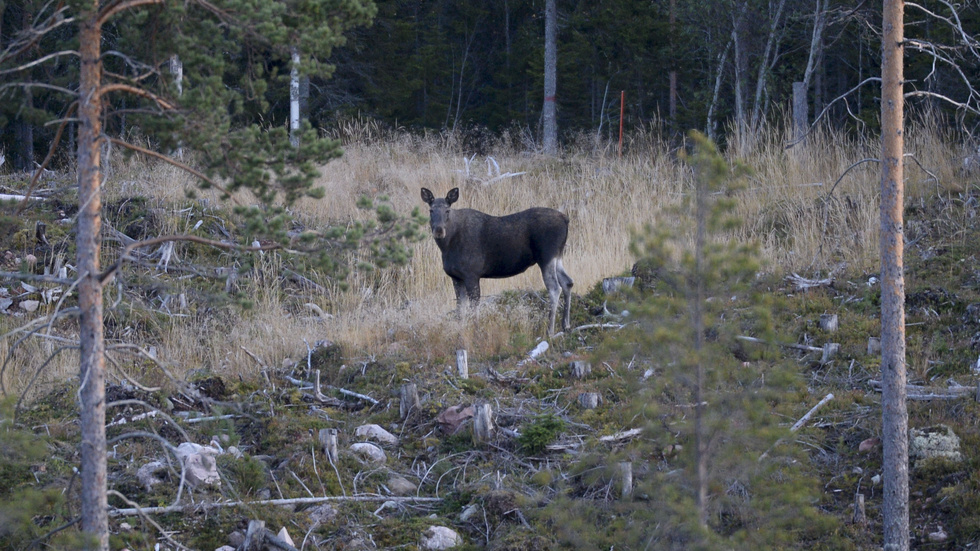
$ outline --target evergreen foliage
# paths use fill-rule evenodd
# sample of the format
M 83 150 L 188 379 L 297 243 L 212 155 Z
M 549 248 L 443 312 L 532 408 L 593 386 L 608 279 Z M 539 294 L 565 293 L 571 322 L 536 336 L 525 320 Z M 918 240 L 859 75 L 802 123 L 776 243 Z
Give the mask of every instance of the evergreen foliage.
M 554 525 L 572 526 L 557 532 L 564 543 L 587 542 L 586 548 L 606 548 L 610 545 L 649 549 L 782 548 L 828 533 L 836 522 L 814 508 L 815 487 L 790 448 L 777 442 L 788 433 L 781 423 L 800 384 L 793 365 L 784 359 L 775 360 L 742 351 L 734 337 L 743 333 L 769 340 L 774 333 L 766 303 L 751 287 L 759 267 L 756 245 L 737 241 L 733 232 L 739 221 L 732 216 L 730 195 L 744 170 L 734 170 L 702 134 L 691 133 L 691 153 L 682 156 L 694 174 L 692 187 L 673 223 L 648 228 L 636 236 L 634 247 L 641 261 L 640 291 L 628 308 L 635 323 L 607 341 L 597 354 L 609 362 L 634 363 L 642 367 L 621 373 L 629 382 L 636 418 L 645 420 L 643 441 L 591 465 L 581 464 L 579 479 L 586 489 L 612 485 L 617 476 L 612 467 L 618 461 L 632 461 L 641 472 L 631 501 L 609 503 L 604 499 L 553 502 L 545 514 Z M 616 519 L 611 525 L 602 520 L 610 516 Z
M 0 541 L 10 549 L 25 549 L 42 543 L 57 549 L 88 549 L 84 537 L 74 531 L 62 531 L 75 522 L 63 488 L 54 485 L 49 488 L 42 487 L 34 470 L 35 466 L 42 465 L 49 455 L 47 439 L 17 425 L 14 414 L 15 397 L 9 397 L 0 402 Z M 50 477 L 41 471 L 40 476 L 46 480 Z

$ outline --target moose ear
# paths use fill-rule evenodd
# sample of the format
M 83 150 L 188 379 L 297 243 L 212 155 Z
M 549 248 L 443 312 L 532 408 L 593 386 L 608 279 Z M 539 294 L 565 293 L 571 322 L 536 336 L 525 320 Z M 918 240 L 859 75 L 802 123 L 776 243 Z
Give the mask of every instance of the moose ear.
M 423 201 L 427 204 L 431 205 L 434 200 L 434 195 L 429 189 L 422 187 L 421 190 L 421 197 Z
M 447 205 L 450 205 L 458 200 L 459 196 L 459 188 L 457 187 L 449 191 L 446 198 Z

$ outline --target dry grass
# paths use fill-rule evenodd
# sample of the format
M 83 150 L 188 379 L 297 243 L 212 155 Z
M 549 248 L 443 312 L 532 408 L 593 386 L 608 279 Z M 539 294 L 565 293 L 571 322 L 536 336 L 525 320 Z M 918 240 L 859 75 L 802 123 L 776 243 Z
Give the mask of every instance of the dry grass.
M 442 195 L 455 186 L 462 190 L 459 205 L 499 215 L 534 206 L 553 207 L 569 214 L 572 223 L 564 263 L 580 294 L 605 277 L 628 271 L 635 260 L 629 251 L 631 232 L 645 225 L 679 224 L 677 208 L 691 184 L 689 171 L 652 132 L 634 136 L 622 160 L 613 149 L 585 134 L 558 160 L 525 152 L 519 136 L 507 136 L 486 148 L 502 172 L 526 174 L 489 183 L 487 156 L 475 156 L 466 174 L 466 149 L 458 137 L 431 134 L 423 136 L 382 129 L 378 124 L 350 124 L 338 130 L 346 142 L 344 157 L 325 166 L 319 183 L 326 191 L 326 200 L 301 202 L 293 208 L 297 217 L 311 227 L 366 216 L 354 206 L 360 195 L 386 195 L 403 214 L 424 206 L 418 194 L 423 185 Z M 484 281 L 483 295 L 491 298 L 474 319 L 461 325 L 451 314 L 454 308 L 453 288 L 441 269 L 437 247 L 430 238 L 413 246 L 414 257 L 408 266 L 377 272 L 351 274 L 347 291 L 325 280 L 330 292 L 321 297 L 287 297 L 278 286 L 266 283 L 249 290 L 256 304 L 236 322 L 208 328 L 209 320 L 175 317 L 158 338 L 161 354 L 185 372 L 199 367 L 234 374 L 254 373 L 256 364 L 245 348 L 273 366 L 288 358 L 303 360 L 306 342 L 328 339 L 343 343 L 350 355 L 410 355 L 424 362 L 449 357 L 454 349 L 464 346 L 476 355 L 493 355 L 526 343 L 527 336 L 544 333 L 544 305 L 492 304 L 492 297 L 510 289 L 544 289 L 536 269 L 512 279 Z M 786 151 L 784 130 L 771 126 L 756 136 L 755 147 L 736 159 L 754 170 L 748 186 L 737 193 L 739 215 L 747 222 L 736 238 L 760 241 L 768 271 L 817 275 L 845 266 L 852 272 L 876 271 L 878 244 L 878 164 L 855 162 L 877 157 L 878 140 L 820 129 L 805 144 Z M 961 160 L 968 149 L 952 136 L 935 132 L 943 126 L 925 117 L 909 123 L 906 148 L 925 169 L 910 161 L 906 169 L 908 201 L 961 189 Z M 105 190 L 109 201 L 136 194 L 148 195 L 171 215 L 167 231 L 185 231 L 188 220 L 177 213 L 193 181 L 174 167 L 117 156 Z M 334 317 L 323 321 L 302 304 L 311 300 Z M 74 372 L 70 359 L 51 369 L 58 374 Z M 8 376 L 8 384 L 23 383 L 23 376 Z M 204 205 L 213 206 L 216 199 L 207 195 Z

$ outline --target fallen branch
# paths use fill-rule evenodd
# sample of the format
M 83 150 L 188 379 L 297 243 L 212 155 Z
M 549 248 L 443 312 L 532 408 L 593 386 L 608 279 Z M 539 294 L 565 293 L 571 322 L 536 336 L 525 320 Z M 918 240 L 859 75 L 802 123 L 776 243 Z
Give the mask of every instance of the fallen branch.
M 794 272 L 792 275 L 784 277 L 786 280 L 794 284 L 797 291 L 807 290 L 811 288 L 815 288 L 832 285 L 835 280 L 831 277 L 823 279 L 810 279 L 802 277 Z
M 587 329 L 597 328 L 604 329 L 622 329 L 626 324 L 603 323 L 598 324 L 589 324 L 576 327 L 571 330 L 576 332 Z
M 923 401 L 934 400 L 948 400 L 957 399 L 973 395 L 977 388 L 960 385 L 952 380 L 948 381 L 949 386 L 944 389 L 912 384 L 906 384 L 906 399 L 911 400 Z M 883 384 L 882 381 L 872 380 L 868 382 L 876 391 L 881 392 Z
M 334 389 L 342 394 L 360 399 L 369 402 L 374 405 L 378 405 L 379 401 L 369 396 L 351 391 L 347 390 L 343 388 L 328 386 L 328 388 Z
M 216 502 L 156 507 L 148 507 L 117 509 L 110 509 L 107 514 L 111 517 L 131 516 L 138 514 L 165 514 L 179 512 L 203 512 L 221 508 L 229 507 L 271 505 L 293 505 L 312 504 L 330 502 L 383 502 L 388 501 L 412 503 L 433 503 L 442 502 L 444 498 L 407 496 L 408 497 L 388 496 L 326 496 L 322 497 L 277 499 L 249 501 Z
M 288 376 L 284 378 L 291 383 L 300 387 L 299 390 L 313 390 L 313 394 L 308 396 L 323 404 L 331 407 L 350 408 L 352 407 L 350 403 L 333 397 L 327 396 L 321 392 L 320 377 L 320 371 L 316 370 L 316 380 L 315 384 L 311 384 L 305 381 Z
M 29 196 L 25 195 L 4 194 L 0 194 L 0 201 L 18 201 L 37 200 L 41 199 L 38 197 Z
M 796 432 L 806 424 L 815 412 L 835 397 L 833 393 L 829 393 L 819 402 L 814 406 L 790 428 L 790 432 Z
M 792 433 L 797 431 L 805 425 L 818 409 L 819 409 L 834 398 L 833 394 L 829 393 L 813 407 L 790 428 L 790 432 Z M 767 450 L 759 456 L 759 461 L 761 461 L 767 457 L 770 451 L 784 442 L 784 438 L 780 438 Z
M 223 415 L 204 417 L 189 417 L 183 420 L 184 422 L 189 424 L 212 421 L 231 419 L 235 418 L 244 417 L 243 415 L 233 414 L 227 414 Z
M 792 343 L 777 343 L 765 341 L 757 338 L 746 336 L 736 336 L 735 339 L 760 344 L 779 346 L 808 352 L 823 352 L 823 347 L 816 347 Z
M 602 442 L 617 442 L 634 438 L 642 433 L 642 429 L 630 429 L 630 430 L 619 432 L 614 434 L 601 437 L 598 439 Z

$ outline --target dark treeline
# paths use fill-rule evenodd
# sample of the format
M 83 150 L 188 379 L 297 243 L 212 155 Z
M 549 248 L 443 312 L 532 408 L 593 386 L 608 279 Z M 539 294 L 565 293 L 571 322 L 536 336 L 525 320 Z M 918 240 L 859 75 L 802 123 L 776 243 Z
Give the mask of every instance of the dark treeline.
M 624 121 L 627 130 L 656 123 L 658 130 L 674 135 L 696 127 L 723 141 L 734 131 L 751 137 L 762 125 L 791 111 L 794 83 L 806 89 L 808 125 L 819 116 L 833 125 L 874 131 L 879 110 L 877 77 L 880 70 L 881 3 L 856 0 L 712 0 L 586 1 L 558 0 L 558 127 L 565 139 L 580 131 L 608 137 L 619 127 L 620 93 L 625 92 Z M 335 50 L 329 62 L 336 66 L 331 79 L 316 77 L 309 82 L 308 116 L 315 127 L 328 128 L 339 119 L 358 116 L 412 129 L 465 129 L 482 126 L 494 132 L 516 126 L 538 136 L 543 98 L 544 0 L 379 0 L 373 25 L 348 31 L 346 45 Z M 935 14 L 909 7 L 906 34 L 911 40 L 907 55 L 907 90 L 917 95 L 911 105 L 940 107 L 965 130 L 972 132 L 978 97 L 970 84 L 977 76 L 979 48 L 970 33 L 980 29 L 980 7 L 975 1 L 957 5 L 957 13 L 937 0 L 920 3 Z M 25 170 L 41 160 L 58 125 L 50 122 L 67 114 L 69 106 L 56 90 L 39 87 L 0 86 L 0 118 L 3 148 L 14 167 Z M 43 3 L 39 0 L 1 0 L 0 52 L 18 31 L 27 28 Z M 264 92 L 269 110 L 241 113 L 269 125 L 285 125 L 289 114 L 288 67 L 269 67 L 284 75 Z M 77 70 L 65 59 L 31 68 L 31 79 L 69 88 L 75 87 Z M 74 48 L 78 38 L 67 34 L 35 45 L 35 58 L 50 50 Z M 132 132 L 126 105 L 116 104 L 118 115 L 106 121 L 107 132 Z M 143 69 L 106 55 L 107 69 L 136 74 Z M 123 23 L 107 31 L 105 40 L 134 40 Z M 151 22 L 156 7 L 144 8 Z M 143 27 L 139 39 L 152 40 Z M 16 75 L 0 74 L 0 83 Z

